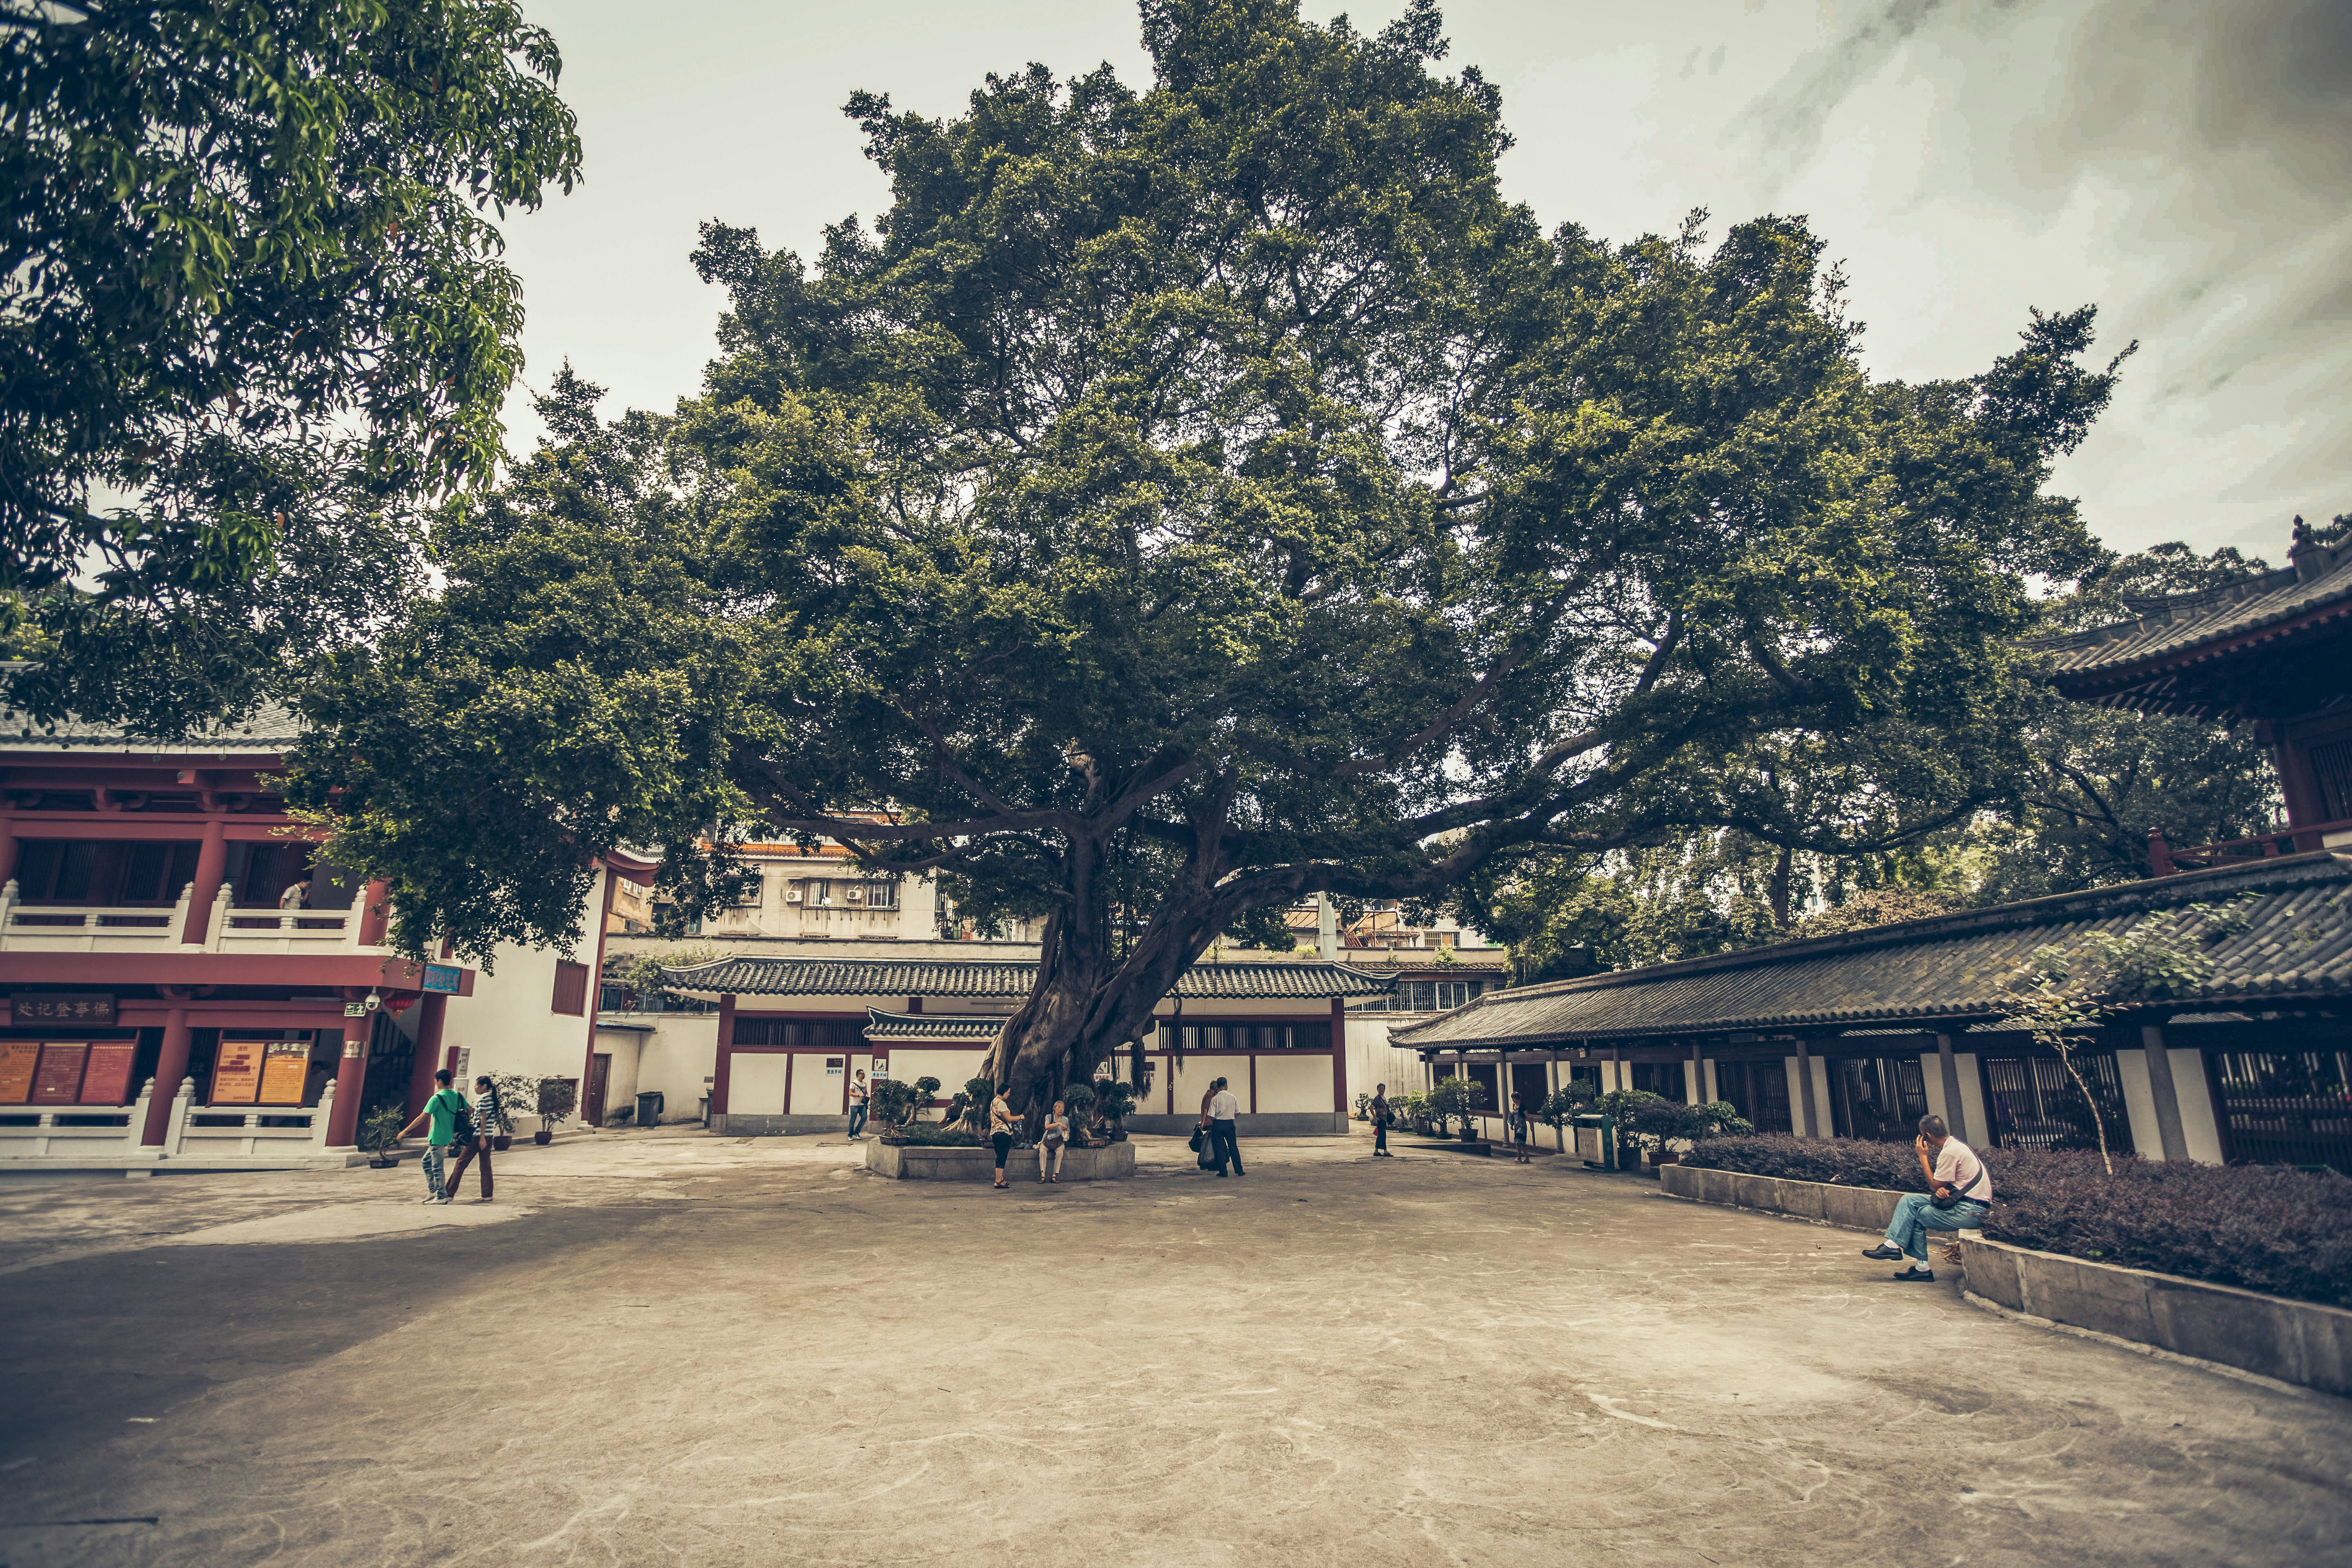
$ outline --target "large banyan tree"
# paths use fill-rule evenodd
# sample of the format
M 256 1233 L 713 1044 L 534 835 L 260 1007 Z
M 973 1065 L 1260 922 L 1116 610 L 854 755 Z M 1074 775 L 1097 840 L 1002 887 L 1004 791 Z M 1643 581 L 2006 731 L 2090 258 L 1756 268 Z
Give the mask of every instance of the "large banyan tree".
M 712 223 L 693 260 L 731 300 L 702 395 L 667 415 L 599 422 L 595 389 L 565 374 L 543 406 L 552 435 L 491 497 L 441 524 L 446 589 L 377 647 L 338 659 L 314 690 L 299 788 L 335 822 L 338 862 L 392 880 L 404 942 L 573 941 L 590 856 L 618 842 L 669 846 L 663 880 L 686 911 L 724 898 L 746 836 L 834 839 L 877 871 L 940 877 L 963 909 L 1043 916 L 1036 987 L 1000 1036 L 989 1068 L 1018 1105 L 1112 1055 L 1220 931 L 1312 893 L 1432 900 L 1507 857 L 1605 850 L 1686 827 L 1732 825 L 1766 841 L 1832 851 L 1927 830 L 2006 788 L 2032 682 L 2012 641 L 2032 618 L 2029 577 L 2070 574 L 2089 554 L 2074 506 L 2043 487 L 2109 395 L 2115 366 L 2085 366 L 2091 311 L 2034 316 L 2016 351 L 1971 379 L 1908 386 L 1869 378 L 1819 239 L 1788 216 L 1610 245 L 1502 198 L 1500 95 L 1474 70 L 1442 75 L 1438 15 L 1424 3 L 1379 36 L 1301 23 L 1290 0 L 1144 0 L 1153 82 L 1139 92 L 1113 74 L 989 76 L 960 119 L 932 121 L 862 93 L 848 102 L 893 193 L 880 218 L 831 228 L 814 262 Z

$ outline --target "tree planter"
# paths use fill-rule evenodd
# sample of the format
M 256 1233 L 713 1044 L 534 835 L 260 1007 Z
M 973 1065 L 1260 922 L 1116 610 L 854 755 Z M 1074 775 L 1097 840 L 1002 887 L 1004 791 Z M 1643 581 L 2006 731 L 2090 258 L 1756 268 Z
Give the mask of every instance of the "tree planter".
M 532 1133 L 532 1140 L 535 1144 L 545 1145 L 551 1142 L 552 1135 L 551 1130 L 545 1128 L 541 1128 Z
M 1966 1235 L 1960 1242 L 1967 1290 L 1970 1296 L 2021 1313 L 2341 1395 L 2352 1395 L 2352 1310 L 2026 1248 Z
M 994 1176 L 994 1154 L 992 1147 L 949 1147 L 885 1144 L 878 1142 L 866 1145 L 865 1164 L 867 1171 L 893 1180 L 990 1182 Z M 1134 1144 L 1121 1141 L 1097 1149 L 1066 1147 L 1058 1173 L 1062 1183 L 1125 1179 L 1134 1175 Z M 1037 1158 L 1034 1148 L 1013 1150 L 1005 1164 L 1008 1180 L 1036 1182 Z
M 510 1148 L 512 1141 L 511 1136 L 507 1134 L 497 1134 L 491 1140 L 493 1152 L 505 1152 Z
M 371 1156 L 367 1163 L 371 1169 L 395 1169 L 399 1161 L 378 1154 Z

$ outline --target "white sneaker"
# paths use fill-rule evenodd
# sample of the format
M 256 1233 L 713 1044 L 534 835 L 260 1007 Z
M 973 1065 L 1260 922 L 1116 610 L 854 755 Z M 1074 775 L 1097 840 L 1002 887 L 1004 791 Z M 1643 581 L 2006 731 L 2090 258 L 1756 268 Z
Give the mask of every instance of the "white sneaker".
M 445 1201 L 437 1196 L 428 1195 L 419 1201 L 426 1205 Z

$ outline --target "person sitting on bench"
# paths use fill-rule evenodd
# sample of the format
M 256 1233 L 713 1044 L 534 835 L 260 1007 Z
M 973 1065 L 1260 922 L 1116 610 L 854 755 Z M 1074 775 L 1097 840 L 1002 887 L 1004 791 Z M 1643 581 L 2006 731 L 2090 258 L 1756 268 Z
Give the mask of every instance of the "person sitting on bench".
M 1906 1282 L 1933 1282 L 1934 1276 L 1927 1250 L 1927 1231 L 1977 1229 L 1990 1207 L 1992 1192 L 1989 1172 L 1975 1152 L 1950 1133 L 1942 1119 L 1932 1115 L 1920 1119 L 1916 1146 L 1931 1194 L 1906 1194 L 1898 1203 L 1883 1243 L 1864 1251 L 1864 1257 L 1884 1260 L 1913 1258 L 1912 1266 L 1893 1278 Z

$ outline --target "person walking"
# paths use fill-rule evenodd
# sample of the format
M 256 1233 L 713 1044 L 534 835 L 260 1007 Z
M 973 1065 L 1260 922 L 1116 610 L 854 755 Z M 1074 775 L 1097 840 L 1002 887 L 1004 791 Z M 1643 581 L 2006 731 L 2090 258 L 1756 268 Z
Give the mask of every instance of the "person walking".
M 855 1072 L 848 1089 L 849 1117 L 847 1141 L 857 1142 L 867 1118 L 870 1089 L 865 1070 L 859 1069 Z
M 1368 1108 L 1368 1114 L 1375 1131 L 1375 1142 L 1374 1157 L 1393 1157 L 1387 1146 L 1387 1131 L 1391 1121 L 1391 1111 L 1385 1096 L 1385 1083 L 1376 1084 L 1375 1093 Z
M 1042 1131 L 1037 1146 L 1040 1182 L 1058 1183 L 1058 1170 L 1070 1130 L 1065 1102 L 1057 1098 Z
M 404 1140 L 429 1123 L 427 1145 L 421 1162 L 429 1192 L 422 1202 L 431 1204 L 449 1202 L 444 1180 L 446 1152 L 457 1138 L 459 1119 L 465 1117 L 469 1136 L 471 1128 L 470 1111 L 464 1096 L 454 1089 L 452 1071 L 445 1067 L 434 1074 L 436 1089 L 418 1114 L 397 1136 Z
M 1226 1164 L 1230 1161 L 1233 1175 L 1244 1175 L 1237 1142 L 1236 1124 L 1238 1102 L 1221 1077 L 1210 1100 L 1208 1110 L 1213 1142 L 1216 1155 L 1216 1173 L 1221 1179 L 1227 1175 Z
M 478 1075 L 473 1082 L 477 1099 L 473 1108 L 472 1138 L 453 1143 L 457 1157 L 445 1177 L 445 1189 L 450 1201 L 455 1201 L 462 1186 L 462 1175 L 469 1162 L 478 1157 L 480 1163 L 480 1202 L 490 1202 L 493 1194 L 492 1138 L 506 1127 L 506 1119 L 492 1079 Z
M 1513 1095 L 1513 1108 L 1507 1125 L 1514 1144 L 1517 1163 L 1523 1164 L 1531 1163 L 1528 1150 L 1529 1133 L 1529 1110 L 1525 1094 Z
M 1014 1115 L 1000 1089 L 993 1095 L 990 1110 L 991 1140 L 994 1154 L 994 1189 L 1008 1188 L 1005 1168 L 1006 1160 L 1013 1141 Z

